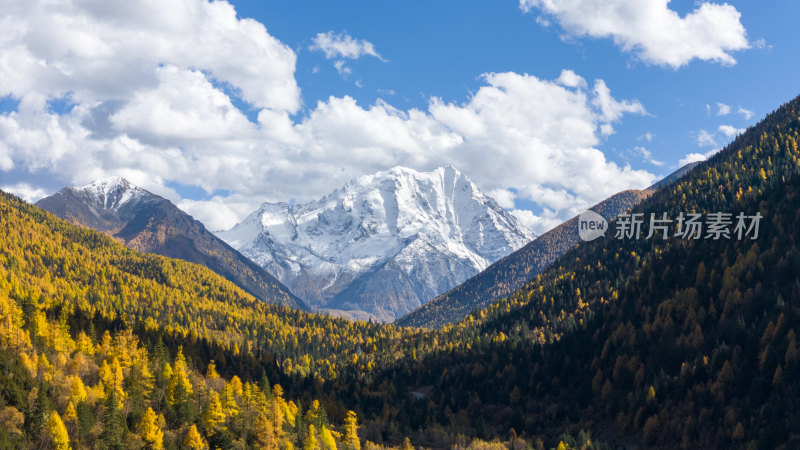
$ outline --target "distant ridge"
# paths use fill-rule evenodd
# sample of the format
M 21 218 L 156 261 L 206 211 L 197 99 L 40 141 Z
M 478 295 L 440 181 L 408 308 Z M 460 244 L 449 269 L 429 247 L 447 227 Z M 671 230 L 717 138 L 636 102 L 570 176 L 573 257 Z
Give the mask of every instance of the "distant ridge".
M 275 278 L 210 232 L 201 223 L 182 211 L 168 200 L 140 188 L 120 177 L 99 179 L 83 187 L 66 187 L 55 194 L 38 201 L 36 205 L 73 224 L 84 226 L 103 232 L 136 250 L 184 260 L 202 265 L 221 275 L 254 296 L 265 301 L 298 309 L 309 310 L 304 302 L 294 295 Z

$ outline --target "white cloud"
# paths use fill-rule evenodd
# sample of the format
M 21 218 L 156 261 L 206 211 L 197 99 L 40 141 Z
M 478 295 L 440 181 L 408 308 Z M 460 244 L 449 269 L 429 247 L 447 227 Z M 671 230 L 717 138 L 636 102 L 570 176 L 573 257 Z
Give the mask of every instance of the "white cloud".
M 338 60 L 334 62 L 334 66 L 339 74 L 343 76 L 346 76 L 352 73 L 351 69 L 345 65 L 345 61 L 343 60 Z
M 16 195 L 29 203 L 34 203 L 48 195 L 48 191 L 42 188 L 33 186 L 27 183 L 17 183 L 13 185 L 4 185 L 0 186 L 0 190 Z
M 3 9 L 14 12 L 0 17 L 0 29 L 4 29 L 0 62 L 0 97 L 13 93 L 22 99 L 21 110 L 39 108 L 44 100 L 70 94 L 79 103 L 128 98 L 140 89 L 151 88 L 159 83 L 154 69 L 165 63 L 184 69 L 202 70 L 214 78 L 228 83 L 238 91 L 244 100 L 260 108 L 296 111 L 300 105 L 299 89 L 294 78 L 296 56 L 292 50 L 267 33 L 263 25 L 253 19 L 237 19 L 234 7 L 224 1 L 185 0 L 125 2 L 117 4 L 99 1 L 63 1 L 56 7 L 45 3 L 23 0 L 8 0 Z
M 614 122 L 620 119 L 624 113 L 647 114 L 643 106 L 636 100 L 631 101 L 627 100 L 617 101 L 612 97 L 609 89 L 603 80 L 596 80 L 594 87 L 594 97 L 592 101 L 595 106 L 601 111 L 603 120 L 607 122 Z
M 759 38 L 752 43 L 753 47 L 754 47 L 758 49 L 765 50 L 769 51 L 773 49 L 773 47 L 770 43 L 769 45 L 764 38 Z
M 537 24 L 541 25 L 541 26 L 546 28 L 551 26 L 551 24 L 549 20 L 542 16 L 537 16 L 535 20 Z
M 731 5 L 702 2 L 693 11 L 682 17 L 669 8 L 669 0 L 520 0 L 520 8 L 526 12 L 536 8 L 558 21 L 565 31 L 573 36 L 585 36 L 602 38 L 609 37 L 625 51 L 632 52 L 646 62 L 678 68 L 687 64 L 694 59 L 717 62 L 727 65 L 736 64 L 732 52 L 749 48 L 745 29 L 740 20 L 740 13 Z
M 157 86 L 151 89 L 144 89 L 135 93 L 126 105 L 109 117 L 110 122 L 115 129 L 148 143 L 172 143 L 177 145 L 192 140 L 217 140 L 252 134 L 254 127 L 240 111 L 233 106 L 229 97 L 222 92 L 214 88 L 202 73 L 196 71 L 167 66 L 156 68 Z
M 656 166 L 662 166 L 664 163 L 661 161 L 654 159 L 651 151 L 647 150 L 645 147 L 641 146 L 634 147 L 634 152 L 640 156 L 646 162 Z
M 614 131 L 611 122 L 618 122 L 624 113 L 647 114 L 643 106 L 637 100 L 631 101 L 626 100 L 618 101 L 612 97 L 609 89 L 603 80 L 596 80 L 594 86 L 594 96 L 591 103 L 601 112 L 600 119 L 605 122 L 600 130 L 604 136 L 611 135 Z
M 556 79 L 557 83 L 567 87 L 571 87 L 573 88 L 586 86 L 586 82 L 584 78 L 578 75 L 574 71 L 567 69 L 563 69 L 557 81 Z
M 263 199 L 259 200 L 252 197 L 246 197 L 239 195 L 233 195 L 228 197 L 215 196 L 208 200 L 201 201 L 184 199 L 177 203 L 177 206 L 186 213 L 202 221 L 207 228 L 212 231 L 218 231 L 227 230 L 236 225 L 239 221 L 257 208 Z
M 740 114 L 742 114 L 745 120 L 749 120 L 753 117 L 754 113 L 753 111 L 745 109 L 746 108 L 739 107 L 738 111 L 736 111 Z
M 609 161 L 597 146 L 625 114 L 647 114 L 638 100 L 616 100 L 603 80 L 593 80 L 591 87 L 576 73 L 566 70 L 554 81 L 509 72 L 484 74 L 480 88 L 462 104 L 431 97 L 426 108 L 400 110 L 381 100 L 365 108 L 350 97 L 331 97 L 310 107 L 298 122 L 291 118 L 301 103 L 294 75 L 295 54 L 254 21 L 237 19 L 233 8 L 225 1 L 177 0 L 111 6 L 103 2 L 64 2 L 57 8 L 44 8 L 20 0 L 13 18 L 1 19 L 4 31 L 0 41 L 0 93 L 22 99 L 18 111 L 0 115 L 0 169 L 39 171 L 78 184 L 115 173 L 174 201 L 213 229 L 227 228 L 262 201 L 307 200 L 325 194 L 353 177 L 400 165 L 426 170 L 452 162 L 509 208 L 515 199 L 498 193 L 515 189 L 517 198 L 536 202 L 544 211 L 531 221 L 537 233 L 622 189 L 646 187 L 656 179 L 653 174 Z M 196 201 L 181 199 L 171 183 L 202 188 L 209 195 L 223 189 L 233 194 Z M 70 92 L 76 107 L 62 116 L 47 111 L 46 102 Z M 233 106 L 232 92 L 241 96 L 258 114 L 254 124 Z
M 515 205 L 514 200 L 517 194 L 507 189 L 494 189 L 488 192 L 488 194 L 491 197 L 503 208 L 508 209 L 512 209 Z
M 679 160 L 678 165 L 681 167 L 689 163 L 703 161 L 707 159 L 704 154 L 696 153 L 690 153 L 684 157 Z
M 730 125 L 720 125 L 718 128 L 718 132 L 725 136 L 727 138 L 731 138 L 739 134 L 743 133 L 746 129 L 741 129 L 734 127 Z
M 564 222 L 565 220 L 556 214 L 551 210 L 545 210 L 539 215 L 535 215 L 531 210 L 524 210 L 516 209 L 511 211 L 511 214 L 524 225 L 531 230 L 536 230 L 537 234 L 541 234 L 554 228 Z
M 697 142 L 699 146 L 715 146 L 716 142 L 713 134 L 703 129 L 698 132 L 697 138 Z
M 741 129 L 728 125 L 720 125 L 715 132 L 710 132 L 704 129 L 699 130 L 696 139 L 699 147 L 718 146 L 718 140 L 723 139 L 727 141 L 739 134 L 743 133 L 746 129 Z
M 313 51 L 322 51 L 327 59 L 343 58 L 356 59 L 362 56 L 372 56 L 381 60 L 385 61 L 383 57 L 376 51 L 374 46 L 370 41 L 356 39 L 350 36 L 346 31 L 341 33 L 334 33 L 332 30 L 325 33 L 319 33 L 313 38 L 312 43 L 309 49 Z
M 704 153 L 690 153 L 680 159 L 678 163 L 679 167 L 683 167 L 685 165 L 693 162 L 697 162 L 704 161 L 715 154 L 721 150 L 721 148 L 716 148 Z
M 723 103 L 718 102 L 717 105 L 717 115 L 720 116 L 724 116 L 730 114 L 731 110 L 730 106 Z

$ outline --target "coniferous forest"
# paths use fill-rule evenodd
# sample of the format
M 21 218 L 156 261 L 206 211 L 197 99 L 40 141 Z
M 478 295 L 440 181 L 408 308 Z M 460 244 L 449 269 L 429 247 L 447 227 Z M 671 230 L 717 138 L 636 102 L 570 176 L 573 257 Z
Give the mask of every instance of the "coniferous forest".
M 633 207 L 630 213 L 678 218 L 681 213 L 761 215 L 758 235 L 722 239 L 689 239 L 677 236 L 678 222 L 648 239 L 616 239 L 613 234 L 571 248 L 518 291 L 441 329 L 407 328 L 317 315 L 261 302 L 203 266 L 129 250 L 103 234 L 69 224 L 9 194 L 0 195 L 0 448 L 413 448 L 800 448 L 800 233 L 800 97 L 789 101 L 738 137 L 719 153 Z

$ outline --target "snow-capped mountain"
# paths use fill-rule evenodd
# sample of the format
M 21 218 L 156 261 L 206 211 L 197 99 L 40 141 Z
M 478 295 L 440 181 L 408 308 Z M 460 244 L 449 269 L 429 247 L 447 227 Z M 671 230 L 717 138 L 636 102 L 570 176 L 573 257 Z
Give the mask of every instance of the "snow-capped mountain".
M 425 173 L 400 167 L 355 179 L 321 199 L 303 204 L 265 203 L 231 230 L 218 233 L 220 237 L 274 275 L 314 308 L 351 317 L 392 321 L 479 272 L 493 262 L 528 243 L 535 235 L 478 188 L 468 177 L 450 165 Z
M 182 211 L 168 200 L 138 187 L 118 176 L 98 180 L 82 187 L 67 187 L 53 195 L 36 202 L 38 206 L 74 224 L 89 227 L 107 234 L 136 250 L 185 260 L 206 266 L 262 300 L 305 310 L 307 306 L 271 275 L 210 232 L 198 221 Z

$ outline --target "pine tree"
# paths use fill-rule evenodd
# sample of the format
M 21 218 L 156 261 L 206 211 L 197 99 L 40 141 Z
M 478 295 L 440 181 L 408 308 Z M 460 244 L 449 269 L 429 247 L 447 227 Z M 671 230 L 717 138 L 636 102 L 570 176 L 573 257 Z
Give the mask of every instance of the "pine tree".
M 41 382 L 37 388 L 37 395 L 34 402 L 31 420 L 26 420 L 26 422 L 32 435 L 37 436 L 41 435 L 44 430 L 52 408 L 52 406 L 49 395 L 47 393 L 47 386 Z
M 302 449 L 304 446 L 306 436 L 307 428 L 307 424 L 303 410 L 302 403 L 298 398 L 297 405 L 297 410 L 295 416 L 295 425 L 296 443 L 298 448 Z
M 124 421 L 121 412 L 117 407 L 120 403 L 117 398 L 115 389 L 111 389 L 107 398 L 104 403 L 105 411 L 103 418 L 103 430 L 100 438 L 107 448 L 120 450 L 124 449 L 123 440 L 123 431 Z
M 181 423 L 188 420 L 192 414 L 190 412 L 190 403 L 193 392 L 193 388 L 188 376 L 188 369 L 185 358 L 182 353 L 182 348 L 179 348 L 172 367 L 167 390 L 167 398 L 169 403 L 173 408 L 177 422 Z

